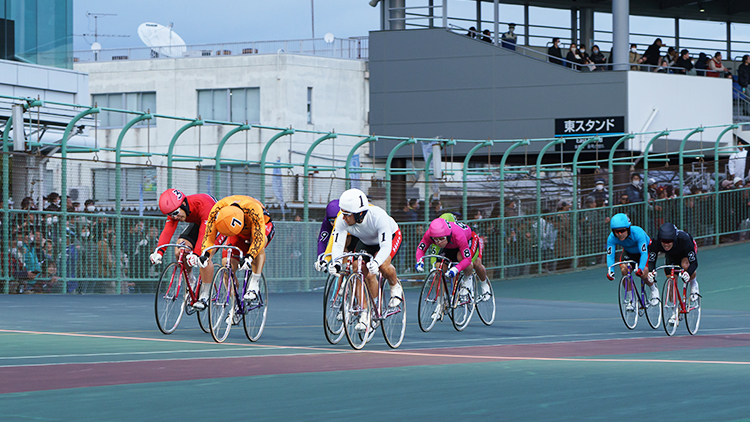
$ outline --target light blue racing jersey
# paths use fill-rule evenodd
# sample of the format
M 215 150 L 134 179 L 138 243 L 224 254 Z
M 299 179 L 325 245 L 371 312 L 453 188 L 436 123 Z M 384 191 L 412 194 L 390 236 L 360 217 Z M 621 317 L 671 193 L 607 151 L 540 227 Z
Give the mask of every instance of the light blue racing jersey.
M 629 235 L 625 240 L 621 241 L 616 237 L 614 233 L 610 232 L 607 241 L 607 266 L 608 268 L 615 263 L 615 250 L 617 245 L 621 246 L 630 255 L 640 254 L 640 257 L 637 268 L 644 269 L 647 267 L 648 257 L 648 247 L 650 243 L 650 239 L 646 232 L 641 228 L 637 226 L 631 226 Z

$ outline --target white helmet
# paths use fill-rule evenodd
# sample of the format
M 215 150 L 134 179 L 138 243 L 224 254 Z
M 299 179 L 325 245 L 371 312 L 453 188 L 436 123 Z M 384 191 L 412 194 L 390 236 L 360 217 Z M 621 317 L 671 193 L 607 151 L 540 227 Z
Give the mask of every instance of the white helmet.
M 350 189 L 343 192 L 339 200 L 339 206 L 342 211 L 355 214 L 367 210 L 369 206 L 369 203 L 366 195 L 360 189 Z

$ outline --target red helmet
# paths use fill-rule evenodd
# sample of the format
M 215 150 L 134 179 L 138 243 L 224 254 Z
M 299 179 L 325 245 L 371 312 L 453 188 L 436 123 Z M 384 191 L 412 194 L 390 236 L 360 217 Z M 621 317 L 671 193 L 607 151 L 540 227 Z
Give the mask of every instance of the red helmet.
M 437 218 L 431 222 L 428 229 L 428 235 L 433 238 L 438 237 L 445 237 L 451 235 L 451 229 L 448 222 L 442 218 Z
M 186 197 L 180 190 L 174 189 L 168 189 L 162 193 L 159 199 L 159 208 L 162 213 L 166 215 L 171 213 L 179 208 L 182 204 Z

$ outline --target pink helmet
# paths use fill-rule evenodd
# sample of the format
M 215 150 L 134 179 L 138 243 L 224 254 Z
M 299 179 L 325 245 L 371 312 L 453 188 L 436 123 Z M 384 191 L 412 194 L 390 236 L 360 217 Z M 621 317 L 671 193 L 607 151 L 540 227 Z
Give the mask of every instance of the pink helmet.
M 171 213 L 180 207 L 186 197 L 180 190 L 174 189 L 168 189 L 162 193 L 159 199 L 159 207 L 161 212 L 166 215 Z
M 450 235 L 451 229 L 448 222 L 442 218 L 436 218 L 430 223 L 428 231 L 428 235 L 431 237 L 445 237 Z

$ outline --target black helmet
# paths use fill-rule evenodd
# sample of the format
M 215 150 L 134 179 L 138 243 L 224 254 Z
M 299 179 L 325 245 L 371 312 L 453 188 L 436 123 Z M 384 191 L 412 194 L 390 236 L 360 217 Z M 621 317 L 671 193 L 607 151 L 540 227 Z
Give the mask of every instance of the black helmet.
M 663 241 L 674 241 L 677 236 L 677 229 L 675 225 L 671 223 L 665 223 L 661 225 L 658 231 L 658 238 Z

